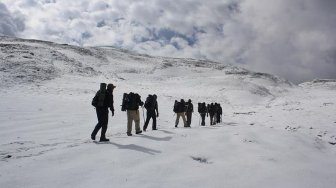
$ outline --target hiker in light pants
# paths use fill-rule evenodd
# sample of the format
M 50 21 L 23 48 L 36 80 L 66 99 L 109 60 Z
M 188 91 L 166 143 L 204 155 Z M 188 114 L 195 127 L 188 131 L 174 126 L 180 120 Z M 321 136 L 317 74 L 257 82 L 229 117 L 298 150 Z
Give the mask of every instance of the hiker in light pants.
M 186 109 L 185 102 L 182 98 L 181 101 L 176 103 L 175 105 L 177 105 L 176 110 L 176 118 L 175 127 L 177 127 L 178 126 L 180 117 L 182 117 L 184 125 L 184 127 L 187 127 L 187 124 L 185 115 Z
M 134 120 L 135 124 L 136 134 L 138 134 L 142 133 L 141 129 L 140 128 L 140 117 L 139 106 L 143 106 L 144 103 L 141 101 L 141 97 L 139 94 L 131 92 L 128 96 L 127 121 L 127 134 L 128 136 L 132 136 L 132 123 Z

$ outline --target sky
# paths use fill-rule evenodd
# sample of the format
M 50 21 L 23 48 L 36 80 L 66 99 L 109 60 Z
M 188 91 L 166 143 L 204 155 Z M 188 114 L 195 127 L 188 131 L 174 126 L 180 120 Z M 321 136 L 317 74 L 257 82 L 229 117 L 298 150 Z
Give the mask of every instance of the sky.
M 282 77 L 296 83 L 312 80 L 318 78 L 336 79 L 336 0 L 330 0 L 189 0 L 70 0 L 0 0 L 0 35 L 16 36 L 22 38 L 30 38 L 82 46 L 113 46 L 151 55 L 205 59 L 241 66 L 255 71 L 271 73 Z

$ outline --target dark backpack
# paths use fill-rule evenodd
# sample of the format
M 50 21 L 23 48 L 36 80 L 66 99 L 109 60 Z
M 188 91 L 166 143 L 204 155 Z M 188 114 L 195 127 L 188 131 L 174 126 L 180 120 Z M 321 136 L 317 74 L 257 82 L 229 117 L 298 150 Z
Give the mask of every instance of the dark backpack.
M 91 104 L 95 107 L 101 107 L 105 106 L 106 90 L 106 83 L 100 83 L 100 90 L 98 90 L 96 94 L 92 100 Z
M 155 104 L 154 97 L 153 95 L 149 95 L 146 100 L 144 106 L 147 110 L 153 110 L 155 107 L 155 105 L 154 102 Z
M 123 94 L 122 104 L 121 111 L 126 111 L 128 108 L 128 103 L 129 101 L 128 94 L 126 93 Z
M 189 113 L 193 112 L 193 104 L 188 102 L 186 103 L 186 107 L 185 111 Z
M 173 110 L 175 113 L 178 113 L 180 104 L 180 102 L 175 101 L 174 105 Z
M 137 110 L 139 105 L 140 97 L 138 94 L 134 93 L 133 94 L 132 92 L 128 94 L 128 101 L 127 106 L 128 106 L 127 110 Z
M 104 90 L 103 92 L 99 90 L 96 94 L 92 100 L 91 104 L 95 107 L 101 107 L 105 106 L 105 103 L 106 93 Z
M 204 103 L 198 103 L 198 112 L 201 113 L 206 113 L 206 107 Z

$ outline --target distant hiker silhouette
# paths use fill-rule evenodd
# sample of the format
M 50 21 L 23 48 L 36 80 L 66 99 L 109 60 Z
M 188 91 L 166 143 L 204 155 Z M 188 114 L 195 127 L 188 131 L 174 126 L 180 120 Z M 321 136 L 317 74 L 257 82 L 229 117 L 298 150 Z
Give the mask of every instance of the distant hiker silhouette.
M 149 95 L 146 100 L 144 106 L 145 107 L 147 111 L 147 115 L 146 120 L 144 125 L 143 130 L 146 131 L 148 124 L 151 118 L 152 120 L 152 130 L 157 130 L 156 123 L 156 117 L 160 116 L 159 115 L 158 108 L 157 97 L 154 93 L 154 95 Z
M 106 134 L 108 123 L 108 108 L 110 108 L 111 113 L 112 111 L 112 116 L 114 116 L 114 109 L 113 102 L 114 104 L 113 97 L 113 91 L 116 86 L 112 84 L 108 84 L 107 89 L 106 88 L 106 83 L 101 83 L 100 86 L 100 90 L 98 90 L 92 101 L 92 105 L 96 108 L 97 118 L 98 118 L 98 122 L 93 131 L 91 134 L 91 139 L 94 140 L 96 139 L 96 135 L 101 128 L 101 133 L 100 142 L 110 141 L 107 139 L 105 134 Z
M 174 108 L 174 112 L 176 113 L 176 117 L 175 126 L 176 127 L 178 126 L 180 117 L 182 117 L 184 125 L 184 127 L 187 127 L 186 116 L 185 118 L 186 107 L 185 102 L 182 98 L 180 101 L 181 102 L 175 101 Z
M 215 111 L 215 107 L 214 103 L 210 103 L 212 104 L 208 105 L 208 112 L 210 116 L 210 125 L 215 125 L 216 124 L 214 120 Z
M 198 103 L 198 111 L 200 115 L 202 120 L 201 125 L 204 126 L 205 126 L 205 117 L 207 113 L 207 109 L 206 104 L 205 102 L 201 103 Z
M 187 123 L 187 127 L 191 127 L 192 116 L 193 110 L 193 105 L 191 100 L 190 98 L 186 104 L 186 113 L 187 121 L 186 119 Z
M 217 111 L 216 113 L 217 117 L 216 119 L 218 124 L 219 123 L 221 122 L 222 112 L 222 108 L 220 104 L 218 102 L 217 105 L 217 110 L 216 108 Z

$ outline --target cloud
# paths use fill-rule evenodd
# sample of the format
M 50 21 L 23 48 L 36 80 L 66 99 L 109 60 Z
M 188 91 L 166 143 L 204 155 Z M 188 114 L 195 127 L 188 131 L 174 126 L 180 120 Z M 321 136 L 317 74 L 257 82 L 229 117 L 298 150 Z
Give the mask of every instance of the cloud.
M 12 15 L 8 10 L 5 4 L 1 3 L 0 4 L 0 35 L 15 36 L 18 32 L 23 31 L 25 26 L 24 25 L 23 19 L 19 15 L 15 16 Z
M 26 38 L 33 38 L 77 45 L 89 46 L 102 45 L 112 45 L 153 55 L 198 58 L 214 60 L 226 63 L 238 64 L 247 68 L 279 75 L 297 83 L 316 78 L 336 78 L 336 21 L 336 1 L 332 0 L 271 0 L 210 0 L 206 1 L 200 0 L 122 0 L 69 0 L 2 0 L 11 12 L 21 12 L 25 17 L 25 27 L 23 31 L 14 27 L 5 30 L 13 35 Z M 10 20 L 16 20 L 8 12 L 1 9 Z M 14 21 L 1 23 L 19 23 Z M 0 29 L 4 30 L 4 25 Z

